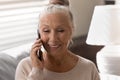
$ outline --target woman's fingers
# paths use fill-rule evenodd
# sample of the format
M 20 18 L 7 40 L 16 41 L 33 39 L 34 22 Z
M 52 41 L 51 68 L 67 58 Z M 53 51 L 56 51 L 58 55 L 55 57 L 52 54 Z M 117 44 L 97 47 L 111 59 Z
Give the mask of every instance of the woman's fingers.
M 37 40 L 36 40 L 34 44 L 33 43 L 31 51 L 30 56 L 32 60 L 32 63 L 33 67 L 42 68 L 43 68 L 43 64 L 42 63 L 39 59 L 37 54 L 38 52 L 39 49 L 40 51 L 42 43 L 40 39 L 39 39 Z
M 36 52 L 37 51 L 42 48 L 41 47 L 42 44 L 34 44 L 32 47 L 32 51 Z
M 38 40 L 36 40 L 34 44 L 32 46 L 32 50 L 34 51 L 38 50 L 38 47 L 40 50 L 42 43 L 40 39 Z
M 42 42 L 41 39 L 38 39 L 34 42 L 37 43 L 41 43 Z

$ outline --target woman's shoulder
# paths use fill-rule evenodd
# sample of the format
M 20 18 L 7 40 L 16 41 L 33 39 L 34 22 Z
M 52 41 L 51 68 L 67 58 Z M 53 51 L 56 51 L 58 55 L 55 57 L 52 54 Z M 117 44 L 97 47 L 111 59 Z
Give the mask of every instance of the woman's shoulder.
M 19 66 L 23 68 L 27 67 L 25 68 L 31 68 L 31 61 L 30 57 L 25 57 L 27 58 L 23 58 L 19 63 L 18 66 Z
M 27 58 L 23 58 L 19 63 L 20 64 L 30 63 L 30 57 L 25 57 Z
M 78 56 L 79 59 L 78 64 L 83 66 L 86 67 L 90 67 L 88 68 L 92 67 L 96 67 L 95 66 L 94 62 L 93 62 L 90 60 L 80 56 Z
M 27 58 L 23 58 L 19 63 L 16 69 L 16 77 L 15 75 L 16 80 L 19 78 L 24 77 L 22 78 L 27 78 L 29 74 L 32 70 L 31 60 L 30 57 L 25 57 Z

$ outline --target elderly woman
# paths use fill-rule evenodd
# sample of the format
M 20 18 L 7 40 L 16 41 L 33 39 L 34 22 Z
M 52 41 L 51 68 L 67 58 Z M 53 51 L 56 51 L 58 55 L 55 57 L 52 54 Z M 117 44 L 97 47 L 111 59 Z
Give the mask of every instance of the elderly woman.
M 41 11 L 40 16 L 39 27 L 39 31 L 41 38 L 36 40 L 33 45 L 31 50 L 30 57 L 28 57 L 22 60 L 19 64 L 17 68 L 16 73 L 15 80 L 100 80 L 99 77 L 98 72 L 94 63 L 80 56 L 76 55 L 68 49 L 68 47 L 72 39 L 72 35 L 74 31 L 74 27 L 73 20 L 71 13 L 68 8 L 68 7 L 57 5 L 47 5 L 49 6 L 45 6 Z M 37 53 L 43 44 L 44 48 L 46 49 L 42 51 L 42 59 L 40 60 L 37 54 Z

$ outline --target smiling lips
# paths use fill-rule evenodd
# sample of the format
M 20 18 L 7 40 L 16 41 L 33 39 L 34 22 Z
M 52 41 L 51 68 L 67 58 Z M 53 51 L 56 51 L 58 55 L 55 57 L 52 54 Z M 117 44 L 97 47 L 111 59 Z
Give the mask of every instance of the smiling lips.
M 60 45 L 58 44 L 49 44 L 50 49 L 56 49 L 60 47 Z
M 51 45 L 51 47 L 59 47 L 59 45 Z

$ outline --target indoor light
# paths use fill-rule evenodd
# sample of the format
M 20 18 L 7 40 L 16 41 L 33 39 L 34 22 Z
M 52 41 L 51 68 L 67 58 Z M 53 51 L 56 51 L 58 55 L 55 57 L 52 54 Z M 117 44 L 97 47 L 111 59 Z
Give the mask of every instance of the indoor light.
M 97 53 L 97 65 L 100 72 L 100 73 L 105 74 L 109 74 L 116 75 L 120 76 L 120 6 L 118 5 L 106 5 L 102 6 L 96 6 L 94 10 L 93 16 L 92 18 L 90 27 L 87 38 L 87 44 L 94 45 L 102 45 L 105 47 Z

